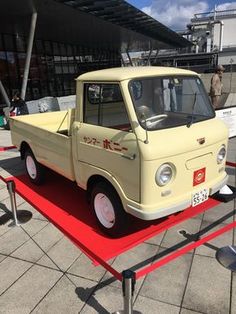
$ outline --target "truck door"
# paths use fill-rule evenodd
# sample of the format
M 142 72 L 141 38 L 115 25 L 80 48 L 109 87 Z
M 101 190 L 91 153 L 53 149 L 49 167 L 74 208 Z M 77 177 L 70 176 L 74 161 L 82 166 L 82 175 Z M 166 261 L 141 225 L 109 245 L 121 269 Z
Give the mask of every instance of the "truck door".
M 116 180 L 123 190 L 126 196 L 132 200 L 139 201 L 139 190 L 140 176 L 139 155 L 136 137 L 132 130 L 125 105 L 120 90 L 119 84 L 93 84 L 87 83 L 84 87 L 83 123 L 75 125 L 78 166 L 79 169 L 83 169 L 83 164 L 94 166 L 105 171 Z

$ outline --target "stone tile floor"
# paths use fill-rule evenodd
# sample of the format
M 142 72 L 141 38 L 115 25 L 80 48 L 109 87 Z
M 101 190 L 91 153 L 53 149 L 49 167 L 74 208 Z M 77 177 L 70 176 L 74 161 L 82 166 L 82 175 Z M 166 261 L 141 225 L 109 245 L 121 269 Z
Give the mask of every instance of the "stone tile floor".
M 101 266 L 95 267 L 88 258 L 59 231 L 31 206 L 16 194 L 17 208 L 31 211 L 34 217 L 27 223 L 18 227 L 11 227 L 9 223 L 0 225 L 0 314 L 20 314 L 37 313 L 42 314 L 63 313 L 112 313 L 123 308 L 123 301 L 121 283 L 113 277 Z M 222 267 L 215 259 L 215 253 L 218 248 L 235 243 L 235 230 L 231 230 L 206 244 L 139 279 L 136 284 L 134 298 L 134 310 L 147 314 L 164 313 L 179 313 L 183 314 L 198 313 L 209 313 L 236 314 L 236 274 Z M 113 267 L 120 271 L 136 265 L 160 253 L 184 240 L 179 231 L 183 229 L 190 233 L 195 233 L 208 227 L 212 227 L 212 223 L 219 219 L 218 225 L 214 227 L 211 231 L 235 220 L 235 201 L 226 204 L 222 204 L 155 237 L 110 261 Z M 23 165 L 16 150 L 0 152 L 0 175 L 6 177 L 24 172 Z M 0 220 L 6 211 L 11 209 L 8 192 L 4 183 L 0 180 Z M 0 129 L 0 146 L 10 146 L 11 142 L 9 131 Z M 236 150 L 236 139 L 231 139 L 229 149 L 228 160 L 235 162 Z M 235 185 L 235 170 L 229 166 L 230 184 Z M 220 219 L 228 214 L 227 219 Z

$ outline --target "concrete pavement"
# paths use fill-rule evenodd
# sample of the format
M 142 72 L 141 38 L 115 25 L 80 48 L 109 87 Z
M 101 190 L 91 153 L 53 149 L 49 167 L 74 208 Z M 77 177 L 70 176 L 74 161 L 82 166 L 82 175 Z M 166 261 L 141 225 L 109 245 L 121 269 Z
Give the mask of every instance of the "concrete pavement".
M 17 205 L 18 209 L 30 210 L 34 217 L 27 223 L 18 227 L 11 227 L 8 222 L 0 226 L 0 314 L 20 314 L 37 313 L 41 314 L 62 313 L 72 314 L 77 313 L 112 313 L 123 308 L 123 303 L 121 283 L 116 280 L 102 267 L 92 265 L 91 261 L 58 230 L 30 205 L 17 195 Z M 135 288 L 134 303 L 134 310 L 147 314 L 161 313 L 165 314 L 174 313 L 188 314 L 195 313 L 209 313 L 236 314 L 236 274 L 229 271 L 221 266 L 215 259 L 215 253 L 218 248 L 235 243 L 235 230 L 231 230 L 208 243 L 160 268 L 137 281 Z M 217 220 L 228 214 L 227 220 L 222 220 L 216 228 L 212 226 L 212 231 L 235 219 L 235 201 L 226 204 L 222 204 L 153 238 L 110 261 L 113 267 L 119 271 L 129 268 L 179 243 L 184 239 L 179 230 L 184 229 L 189 233 L 195 233 L 208 227 Z M 6 177 L 24 172 L 23 165 L 16 150 L 0 152 L 0 175 Z M 8 192 L 5 184 L 0 180 L 0 221 L 5 212 L 11 208 Z M 0 129 L 0 146 L 9 146 L 11 143 L 9 131 Z M 228 160 L 235 162 L 236 150 L 236 139 L 231 139 L 228 156 Z M 235 186 L 235 170 L 229 167 L 230 183 Z

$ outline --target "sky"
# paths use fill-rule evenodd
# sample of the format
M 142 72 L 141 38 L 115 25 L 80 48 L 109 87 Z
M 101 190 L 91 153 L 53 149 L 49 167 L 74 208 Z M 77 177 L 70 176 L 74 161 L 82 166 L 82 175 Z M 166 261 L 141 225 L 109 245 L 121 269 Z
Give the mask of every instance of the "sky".
M 165 25 L 176 31 L 179 30 L 183 30 L 187 27 L 185 26 L 190 23 L 190 19 L 197 13 L 208 12 L 213 11 L 216 5 L 216 10 L 221 10 L 236 9 L 236 0 L 234 1 L 220 0 L 216 1 L 210 0 L 164 0 L 125 0 L 130 4 L 143 11 Z

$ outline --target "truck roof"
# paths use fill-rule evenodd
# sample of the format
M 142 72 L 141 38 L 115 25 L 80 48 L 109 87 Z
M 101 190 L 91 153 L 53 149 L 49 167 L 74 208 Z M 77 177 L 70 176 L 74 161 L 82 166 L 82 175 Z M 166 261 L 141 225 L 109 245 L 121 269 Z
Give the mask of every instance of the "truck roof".
M 154 76 L 183 75 L 199 75 L 195 72 L 191 71 L 173 67 L 146 66 L 141 66 L 137 67 L 127 67 L 111 68 L 100 70 L 85 73 L 79 76 L 76 80 L 91 81 L 120 81 L 124 80 L 137 78 Z

